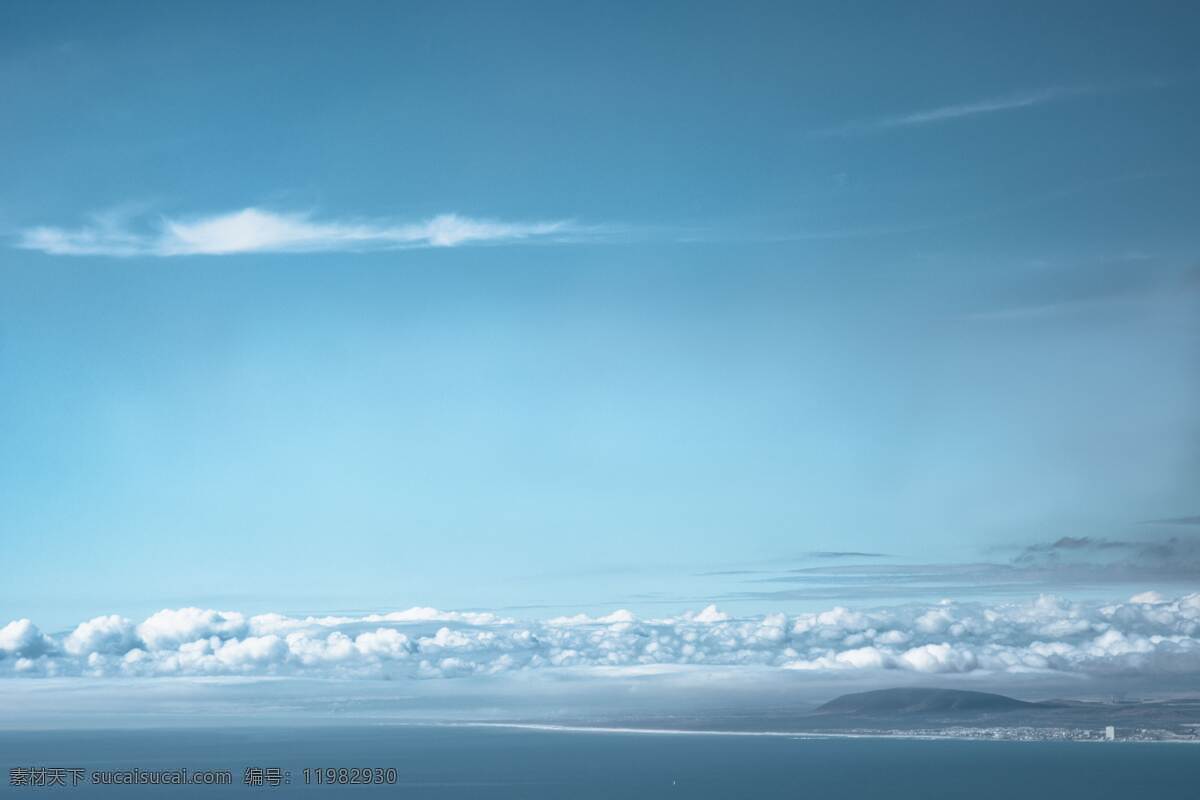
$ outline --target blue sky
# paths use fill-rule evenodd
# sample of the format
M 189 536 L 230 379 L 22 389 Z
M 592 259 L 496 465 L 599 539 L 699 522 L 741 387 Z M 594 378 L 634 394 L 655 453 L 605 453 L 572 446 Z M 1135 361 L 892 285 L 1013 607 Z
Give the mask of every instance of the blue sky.
M 1200 13 L 1186 5 L 744 4 L 50 3 L 7 5 L 0 13 L 0 499 L 0 619 L 31 615 L 53 628 L 100 612 L 139 615 L 184 604 L 295 612 L 408 607 L 696 608 L 713 599 L 750 611 L 907 595 L 916 573 L 882 565 L 943 565 L 928 593 L 965 592 L 963 565 L 986 564 L 965 583 L 1088 592 L 1127 582 L 1146 590 L 1199 582 L 1200 231 Z M 866 565 L 799 592 L 796 580 L 819 580 L 834 564 Z

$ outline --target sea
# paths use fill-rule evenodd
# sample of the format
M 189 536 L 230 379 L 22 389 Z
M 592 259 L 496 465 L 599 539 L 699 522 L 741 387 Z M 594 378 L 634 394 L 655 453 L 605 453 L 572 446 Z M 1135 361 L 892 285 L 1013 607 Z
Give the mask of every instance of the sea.
M 613 732 L 430 725 L 359 725 L 348 727 L 22 731 L 0 731 L 0 797 L 159 798 L 301 797 L 314 798 L 632 798 L 886 798 L 890 800 L 929 800 L 933 798 L 1112 799 L 1200 797 L 1200 746 L 1168 743 L 927 740 L 893 738 L 827 739 L 802 737 Z M 204 772 L 206 781 L 230 777 L 228 785 L 98 784 L 94 779 L 146 779 L 151 772 L 182 776 Z M 24 782 L 49 778 L 60 786 L 31 786 Z

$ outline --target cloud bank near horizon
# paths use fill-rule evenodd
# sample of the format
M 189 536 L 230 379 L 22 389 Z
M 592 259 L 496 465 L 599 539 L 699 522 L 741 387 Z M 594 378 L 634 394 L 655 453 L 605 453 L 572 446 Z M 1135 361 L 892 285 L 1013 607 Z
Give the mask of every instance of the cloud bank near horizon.
M 89 224 L 75 229 L 41 225 L 21 231 L 16 246 L 53 255 L 128 257 L 161 257 L 258 253 L 349 252 L 370 250 L 447 247 L 474 244 L 508 244 L 537 241 L 562 242 L 597 233 L 597 228 L 584 228 L 569 220 L 519 222 L 474 218 L 448 212 L 418 222 L 323 220 L 304 212 L 278 212 L 250 206 L 240 210 L 185 219 L 162 217 L 153 223 L 138 227 L 125 214 L 95 214 Z
M 1173 586 L 1184 592 L 1200 583 L 1200 538 L 1190 534 L 1123 539 L 1086 536 L 1068 536 L 1003 550 L 1012 553 L 1008 560 L 959 563 L 876 563 L 869 553 L 858 553 L 849 563 L 800 567 L 784 570 L 744 570 L 710 574 L 742 575 L 742 587 L 716 596 L 715 600 L 772 602 L 834 600 L 893 602 L 896 598 L 975 597 L 991 595 L 1015 597 L 1106 587 L 1111 595 L 1116 587 Z M 1186 522 L 1160 522 L 1156 524 L 1188 525 L 1189 516 L 1180 518 Z
M 60 635 L 46 635 L 26 618 L 0 626 L 0 676 L 185 677 L 229 675 L 344 678 L 441 678 L 582 669 L 609 676 L 635 675 L 659 669 L 753 667 L 829 675 L 895 671 L 913 674 L 1027 675 L 1105 677 L 1200 674 L 1200 592 L 1172 599 L 1148 591 L 1121 603 L 1082 603 L 1044 595 L 1028 602 L 997 605 L 945 602 L 860 610 L 837 607 L 818 613 L 732 617 L 713 606 L 667 618 L 641 618 L 624 609 L 598 618 L 582 614 L 541 621 L 521 621 L 485 612 L 450 612 L 424 607 L 383 614 L 297 618 L 271 613 L 248 617 L 236 612 L 194 608 L 163 609 L 139 623 L 117 615 L 95 617 Z

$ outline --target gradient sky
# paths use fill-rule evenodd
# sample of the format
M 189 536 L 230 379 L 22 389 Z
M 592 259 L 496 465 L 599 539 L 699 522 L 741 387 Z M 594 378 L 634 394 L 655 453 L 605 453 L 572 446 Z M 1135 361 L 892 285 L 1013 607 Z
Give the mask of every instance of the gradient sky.
M 36 615 L 45 625 L 184 604 L 301 611 L 343 608 L 684 605 L 745 590 L 749 574 L 829 562 L 815 553 L 876 553 L 911 563 L 1003 562 L 1061 536 L 1130 542 L 1196 533 L 1200 459 L 1200 9 L 1189 3 L 874 4 L 550 3 L 37 3 L 5 3 L 0 23 L 0 619 Z M 745 595 L 743 607 L 805 603 Z

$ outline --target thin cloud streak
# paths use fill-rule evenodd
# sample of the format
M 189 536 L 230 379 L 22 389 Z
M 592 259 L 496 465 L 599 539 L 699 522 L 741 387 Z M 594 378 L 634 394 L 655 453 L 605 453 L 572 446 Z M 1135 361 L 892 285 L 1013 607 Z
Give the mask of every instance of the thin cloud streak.
M 876 123 L 880 127 L 903 127 L 921 125 L 972 116 L 1019 109 L 1041 104 L 1066 96 L 1076 95 L 1093 91 L 1089 89 L 1047 88 L 997 98 L 987 99 L 982 101 L 946 106 L 884 119 Z
M 321 220 L 308 213 L 278 212 L 252 207 L 236 211 L 188 219 L 160 218 L 156 224 L 139 230 L 119 215 L 94 215 L 91 224 L 75 229 L 47 226 L 35 227 L 22 231 L 16 246 L 53 255 L 127 257 L 160 257 L 262 253 L 347 252 L 388 249 L 451 247 L 465 245 L 576 241 L 601 234 L 600 228 L 580 226 L 569 220 L 515 222 L 442 214 L 418 222 Z
M 943 106 L 822 129 L 814 132 L 814 136 L 836 136 L 858 134 L 933 124 L 976 116 L 1028 108 L 1071 97 L 1097 93 L 1102 90 L 1095 87 L 1065 87 L 1048 87 L 970 102 Z

